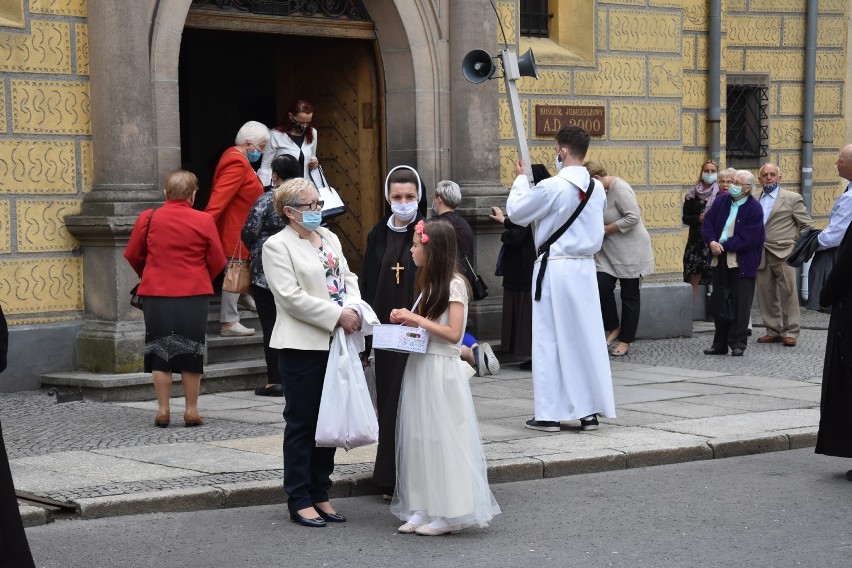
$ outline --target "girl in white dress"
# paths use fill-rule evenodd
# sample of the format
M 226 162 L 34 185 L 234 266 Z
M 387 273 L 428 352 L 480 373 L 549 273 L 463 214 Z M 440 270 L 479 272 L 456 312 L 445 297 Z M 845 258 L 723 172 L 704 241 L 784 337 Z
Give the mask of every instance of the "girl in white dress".
M 396 456 L 397 476 L 391 511 L 404 522 L 398 532 L 434 536 L 451 533 L 470 526 L 484 527 L 500 510 L 488 486 L 486 464 L 468 379 L 474 374 L 474 370 L 460 359 L 460 347 L 467 317 L 468 284 L 456 268 L 456 237 L 452 225 L 441 219 L 432 219 L 416 224 L 411 252 L 418 272 L 414 295 L 422 294 L 422 299 L 413 312 L 407 309 L 393 309 L 389 321 L 423 328 L 429 333 L 430 339 L 426 354 L 410 354 L 403 376 L 396 436 Z

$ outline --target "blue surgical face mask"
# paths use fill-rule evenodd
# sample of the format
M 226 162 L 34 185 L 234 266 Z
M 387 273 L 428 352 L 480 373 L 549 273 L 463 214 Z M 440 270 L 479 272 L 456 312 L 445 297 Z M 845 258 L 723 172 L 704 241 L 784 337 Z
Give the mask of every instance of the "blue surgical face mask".
M 256 150 L 247 150 L 247 157 L 249 161 L 253 163 L 259 160 L 262 156 L 262 152 L 260 150 L 254 149 Z
M 711 184 L 716 182 L 717 180 L 717 174 L 715 173 L 709 173 L 706 172 L 702 173 L 702 180 L 704 183 Z
M 735 185 L 731 184 L 733 185 L 730 185 L 728 191 L 732 198 L 736 200 L 737 199 L 741 196 L 743 192 L 741 186 Z
M 434 202 L 433 200 L 433 202 L 430 209 L 433 214 L 433 215 L 438 216 L 439 214 L 438 210 Z
M 310 232 L 314 231 L 321 225 L 322 219 L 322 215 L 321 211 L 302 211 L 302 221 L 298 224 Z

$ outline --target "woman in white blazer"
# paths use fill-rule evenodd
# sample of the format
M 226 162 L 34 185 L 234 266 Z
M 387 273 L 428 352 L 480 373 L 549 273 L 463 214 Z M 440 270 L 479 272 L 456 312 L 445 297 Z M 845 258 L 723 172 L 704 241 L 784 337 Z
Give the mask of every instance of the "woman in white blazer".
M 332 330 L 339 326 L 348 334 L 361 328 L 359 313 L 347 306 L 360 300 L 357 277 L 350 271 L 339 240 L 331 231 L 320 227 L 322 202 L 313 183 L 302 178 L 294 178 L 274 189 L 274 207 L 287 226 L 264 243 L 262 256 L 265 275 L 276 304 L 276 319 L 269 345 L 279 351 L 279 372 L 283 380 L 286 405 L 283 413 L 286 424 L 284 435 L 284 487 L 289 496 L 288 505 L 291 521 L 310 527 L 323 527 L 328 522 L 345 522 L 345 518 L 337 513 L 329 502 L 328 491 L 332 485 L 330 477 L 333 471 L 335 448 L 316 448 L 314 440 Z
M 319 163 L 316 156 L 317 148 L 317 130 L 311 126 L 314 110 L 312 103 L 302 99 L 297 99 L 289 108 L 287 121 L 271 130 L 271 138 L 264 148 L 261 164 L 257 174 L 265 188 L 271 184 L 271 165 L 274 158 L 283 154 L 290 154 L 299 161 L 300 169 L 305 179 L 311 179 L 310 172 L 318 167 Z

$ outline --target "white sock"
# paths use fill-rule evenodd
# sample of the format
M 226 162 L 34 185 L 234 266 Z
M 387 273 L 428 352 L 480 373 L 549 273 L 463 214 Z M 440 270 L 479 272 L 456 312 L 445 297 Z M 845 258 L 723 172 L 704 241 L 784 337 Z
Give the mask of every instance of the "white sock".
M 448 522 L 444 519 L 439 517 L 428 524 L 429 527 L 435 529 L 445 529 L 450 526 Z
M 415 525 L 421 525 L 425 523 L 427 519 L 426 515 L 421 511 L 417 511 L 412 515 L 408 521 L 408 523 Z

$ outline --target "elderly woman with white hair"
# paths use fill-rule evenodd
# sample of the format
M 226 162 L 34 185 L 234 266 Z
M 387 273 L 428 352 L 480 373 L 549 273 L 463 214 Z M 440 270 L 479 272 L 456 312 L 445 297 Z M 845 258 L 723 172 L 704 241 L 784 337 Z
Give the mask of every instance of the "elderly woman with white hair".
M 329 522 L 346 522 L 345 518 L 334 509 L 329 500 L 335 448 L 316 447 L 315 436 L 332 332 L 339 326 L 348 334 L 361 328 L 359 312 L 347 306 L 361 299 L 357 278 L 350 270 L 338 238 L 333 232 L 320 226 L 322 202 L 314 184 L 302 178 L 294 178 L 278 186 L 273 193 L 274 208 L 286 225 L 281 231 L 269 237 L 263 245 L 262 256 L 265 277 L 276 304 L 276 317 L 269 346 L 279 350 L 279 373 L 283 380 L 286 404 L 283 413 L 286 424 L 284 432 L 284 488 L 288 495 L 288 507 L 291 521 L 309 527 L 324 527 Z
M 237 257 L 248 260 L 251 255 L 241 241 L 240 234 L 253 204 L 263 192 L 263 187 L 251 164 L 261 159 L 263 150 L 270 138 L 270 132 L 266 126 L 256 121 L 248 121 L 240 128 L 235 139 L 235 145 L 225 150 L 218 163 L 214 173 L 209 201 L 205 209 L 214 218 L 224 252 L 231 257 Z M 254 311 L 255 305 L 251 296 L 222 291 L 220 312 L 221 334 L 225 336 L 242 336 L 253 335 L 256 331 L 240 324 L 240 317 L 238 307 L 239 301 Z
M 702 236 L 713 257 L 711 264 L 713 291 L 711 298 L 711 310 L 714 316 L 715 332 L 713 344 L 703 352 L 708 355 L 725 355 L 730 347 L 732 356 L 742 356 L 747 346 L 747 330 L 755 289 L 755 281 L 762 254 L 765 237 L 762 207 L 751 195 L 755 182 L 754 174 L 746 170 L 738 170 L 727 194 L 719 194 L 710 209 L 706 212 L 702 226 Z
M 473 275 L 468 264 L 474 265 L 474 241 L 473 232 L 468 222 L 455 211 L 461 201 L 461 191 L 458 183 L 448 180 L 444 180 L 437 183 L 431 209 L 435 216 L 449 222 L 455 229 L 457 240 L 457 257 L 459 265 L 459 270 L 469 281 L 473 286 Z

